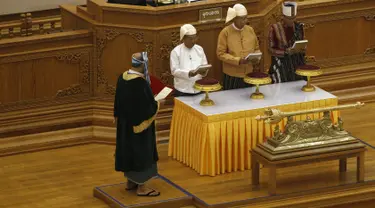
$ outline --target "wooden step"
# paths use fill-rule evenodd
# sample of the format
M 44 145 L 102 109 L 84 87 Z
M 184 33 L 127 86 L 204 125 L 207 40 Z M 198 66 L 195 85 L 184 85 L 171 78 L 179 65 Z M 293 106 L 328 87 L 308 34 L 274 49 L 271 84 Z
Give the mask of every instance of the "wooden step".
M 367 103 L 375 102 L 375 84 L 374 86 L 370 86 L 360 87 L 351 89 L 347 89 L 334 91 L 331 93 L 337 96 L 338 96 L 340 104 L 345 103 L 353 103 L 358 101 L 362 102 Z

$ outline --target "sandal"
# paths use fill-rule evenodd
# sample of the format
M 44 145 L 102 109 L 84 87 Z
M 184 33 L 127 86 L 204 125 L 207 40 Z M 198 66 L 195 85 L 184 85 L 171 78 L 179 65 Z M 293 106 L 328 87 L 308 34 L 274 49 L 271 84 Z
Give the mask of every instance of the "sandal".
M 137 193 L 137 196 L 151 197 L 155 197 L 160 195 L 160 192 L 154 191 L 156 190 L 151 189 L 149 192 L 145 193 Z M 156 194 L 153 194 L 154 193 Z

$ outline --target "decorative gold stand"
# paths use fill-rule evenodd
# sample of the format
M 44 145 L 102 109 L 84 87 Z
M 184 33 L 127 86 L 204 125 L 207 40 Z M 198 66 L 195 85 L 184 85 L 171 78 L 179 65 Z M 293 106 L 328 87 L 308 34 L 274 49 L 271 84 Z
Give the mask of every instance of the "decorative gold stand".
M 276 124 L 286 117 L 288 118 L 283 133 L 278 125 L 276 125 L 273 133 L 273 137 L 267 139 L 267 141 L 256 146 L 264 152 L 264 156 L 271 160 L 277 160 L 301 156 L 308 153 L 317 153 L 328 152 L 340 149 L 354 148 L 363 146 L 359 140 L 351 136 L 348 132 L 343 129 L 343 122 L 340 117 L 337 124 L 333 123 L 330 117 L 330 111 L 356 107 L 359 108 L 365 104 L 358 102 L 355 104 L 343 105 L 339 106 L 292 112 L 282 112 L 276 109 L 269 109 L 265 111 L 265 115 L 256 117 L 257 120 L 263 120 L 267 123 Z M 312 120 L 308 116 L 306 120 L 298 121 L 294 121 L 293 116 L 312 113 L 316 113 L 319 112 L 323 112 L 323 118 Z
M 256 85 L 256 89 L 254 93 L 251 94 L 250 98 L 253 99 L 264 99 L 264 94 L 259 91 L 259 85 L 268 84 L 272 82 L 271 78 L 266 74 L 262 73 L 265 77 L 258 77 L 250 76 L 254 73 L 250 73 L 244 78 L 244 82 L 250 84 Z
M 250 151 L 252 168 L 252 184 L 254 188 L 260 184 L 260 163 L 269 170 L 268 179 L 268 190 L 270 195 L 275 195 L 277 192 L 277 169 L 294 166 L 310 164 L 324 161 L 339 160 L 339 171 L 344 173 L 347 169 L 347 158 L 356 157 L 357 161 L 357 182 L 364 182 L 365 172 L 365 156 L 366 146 L 356 138 L 350 135 L 351 134 L 343 129 L 343 121 L 339 118 L 338 123 L 334 124 L 331 119 L 331 115 L 330 111 L 354 107 L 359 108 L 365 104 L 358 102 L 355 104 L 292 112 L 282 112 L 276 109 L 269 109 L 265 111 L 265 115 L 256 117 L 257 120 L 264 120 L 265 123 L 276 124 L 280 122 L 284 117 L 288 118 L 283 132 L 277 124 L 274 129 L 273 136 L 263 143 L 257 144 L 257 146 Z M 318 119 L 312 120 L 308 116 L 306 120 L 294 121 L 293 116 L 312 113 L 316 113 L 323 112 L 323 117 Z
M 306 76 L 307 78 L 307 84 L 302 87 L 302 91 L 307 92 L 311 92 L 315 91 L 315 87 L 311 85 L 311 77 L 314 76 L 318 76 L 324 73 L 323 72 L 320 68 L 321 67 L 315 66 L 306 65 L 299 68 L 296 70 L 296 74 L 300 75 L 301 76 Z
M 205 98 L 200 101 L 200 105 L 203 106 L 211 106 L 215 105 L 214 101 L 209 98 L 209 92 L 217 91 L 221 89 L 223 87 L 217 82 L 216 84 L 204 85 L 200 84 L 202 83 L 196 82 L 194 86 L 195 89 L 205 92 Z

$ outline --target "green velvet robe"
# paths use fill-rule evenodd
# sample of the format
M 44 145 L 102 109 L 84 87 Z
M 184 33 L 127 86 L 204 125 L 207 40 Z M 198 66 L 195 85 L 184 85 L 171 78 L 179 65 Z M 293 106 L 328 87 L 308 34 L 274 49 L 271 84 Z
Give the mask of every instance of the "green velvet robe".
M 155 125 L 154 121 L 159 108 L 159 103 L 154 98 L 150 86 L 144 78 L 138 75 L 126 72 L 118 78 L 114 106 L 114 115 L 117 119 L 116 147 L 115 160 L 115 170 L 123 172 L 134 171 L 140 172 L 149 168 L 158 161 L 158 155 L 156 145 L 156 138 Z

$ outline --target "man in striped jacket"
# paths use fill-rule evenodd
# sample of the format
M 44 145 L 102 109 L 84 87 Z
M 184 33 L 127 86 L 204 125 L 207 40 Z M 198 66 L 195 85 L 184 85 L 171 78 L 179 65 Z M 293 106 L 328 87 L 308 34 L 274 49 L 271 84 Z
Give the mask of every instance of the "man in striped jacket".
M 297 13 L 297 2 L 288 2 L 283 2 L 282 6 L 283 16 L 282 21 L 271 25 L 269 33 L 269 49 L 271 53 L 271 66 L 269 72 L 272 79 L 273 83 L 278 83 L 292 81 L 301 80 L 304 78 L 295 74 L 295 71 L 298 66 L 305 65 L 305 50 L 294 50 L 292 47 L 295 41 L 304 39 L 303 24 L 295 21 Z

